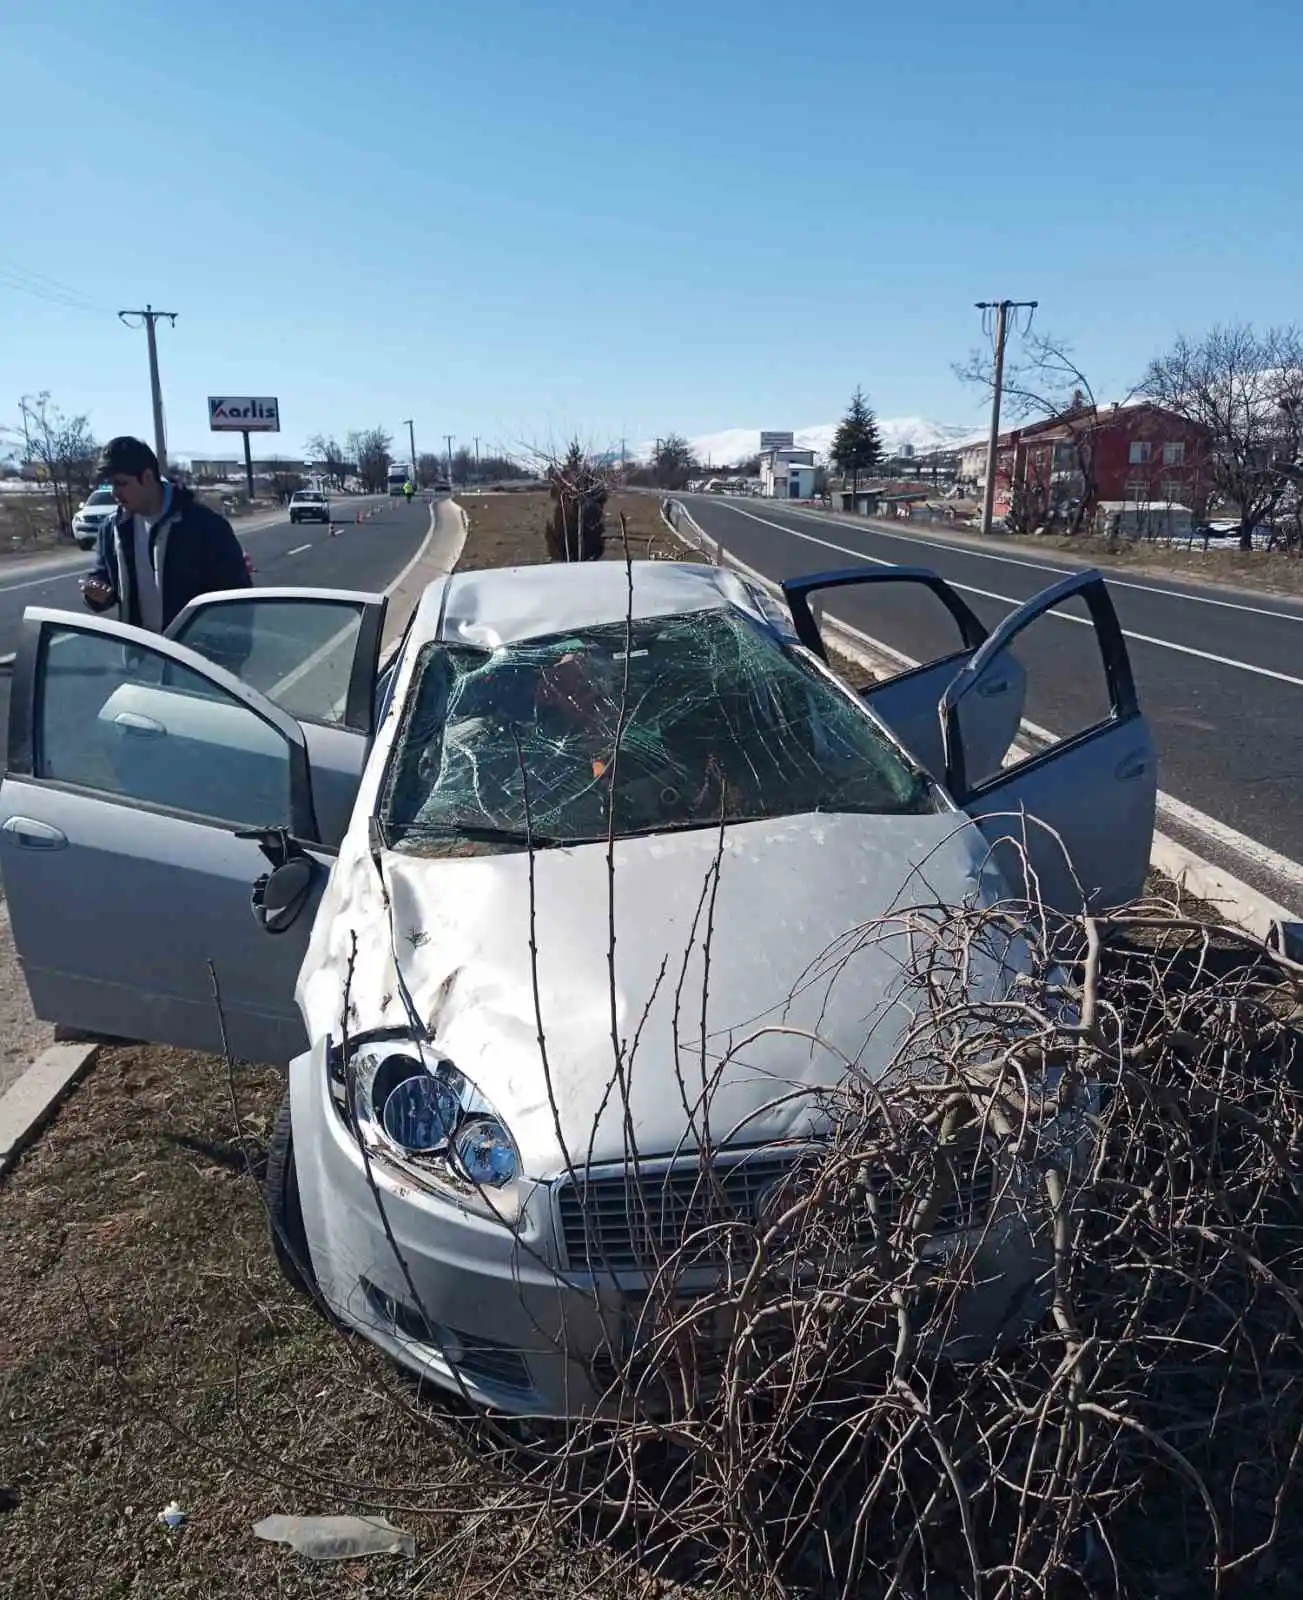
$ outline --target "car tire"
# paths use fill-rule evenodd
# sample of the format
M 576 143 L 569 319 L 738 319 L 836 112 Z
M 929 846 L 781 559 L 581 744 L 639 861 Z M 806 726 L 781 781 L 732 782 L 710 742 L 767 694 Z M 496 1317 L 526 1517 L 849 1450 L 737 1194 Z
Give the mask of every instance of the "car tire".
M 263 1185 L 272 1247 L 282 1273 L 295 1292 L 310 1298 L 318 1310 L 329 1319 L 312 1266 L 303 1218 L 294 1154 L 290 1097 L 287 1091 L 279 1110 L 269 1144 Z

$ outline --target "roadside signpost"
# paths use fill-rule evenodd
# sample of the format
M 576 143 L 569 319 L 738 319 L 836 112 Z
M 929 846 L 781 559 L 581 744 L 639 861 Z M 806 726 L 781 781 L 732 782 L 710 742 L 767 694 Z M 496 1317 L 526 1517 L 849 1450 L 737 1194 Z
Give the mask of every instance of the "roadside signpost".
M 250 500 L 253 500 L 254 486 L 250 439 L 251 432 L 280 432 L 279 404 L 275 397 L 209 396 L 208 401 L 211 432 L 240 432 L 243 436 L 247 489 Z

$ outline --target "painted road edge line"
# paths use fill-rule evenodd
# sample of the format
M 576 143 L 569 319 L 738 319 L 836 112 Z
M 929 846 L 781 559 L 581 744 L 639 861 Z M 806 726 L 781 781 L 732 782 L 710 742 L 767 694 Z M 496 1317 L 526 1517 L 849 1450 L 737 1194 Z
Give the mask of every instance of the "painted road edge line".
M 1150 865 L 1190 894 L 1218 909 L 1229 920 L 1265 942 L 1275 925 L 1300 921 L 1297 913 L 1271 900 L 1258 890 L 1155 829 Z M 1302 868 L 1160 790 L 1157 809 L 1193 831 L 1206 835 L 1291 883 L 1303 878 Z M 821 619 L 839 649 L 870 671 L 911 669 L 920 663 L 833 617 Z M 725 562 L 780 599 L 782 589 L 770 579 L 724 549 L 720 543 L 705 533 L 681 502 L 674 502 L 705 550 L 716 563 Z M 1024 720 L 1024 726 L 1037 738 L 1053 740 L 1058 736 Z M 669 519 L 662 503 L 662 518 L 673 533 L 682 540 L 684 532 Z
M 0 1176 L 4 1176 L 43 1130 L 67 1096 L 88 1071 L 102 1047 L 98 1041 L 52 1044 L 28 1067 L 0 1098 Z

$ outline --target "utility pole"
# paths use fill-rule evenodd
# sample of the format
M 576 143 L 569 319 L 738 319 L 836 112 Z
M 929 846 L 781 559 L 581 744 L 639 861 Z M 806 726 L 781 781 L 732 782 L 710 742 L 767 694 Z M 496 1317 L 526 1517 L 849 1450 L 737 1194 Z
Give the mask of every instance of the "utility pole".
M 1000 430 L 1000 415 L 1008 325 L 1008 313 L 1012 310 L 1023 309 L 1036 310 L 1038 301 L 1016 302 L 1008 299 L 997 302 L 977 302 L 976 306 L 984 312 L 994 310 L 996 314 L 995 333 L 995 360 L 992 407 L 985 480 L 981 532 L 990 535 L 992 522 L 996 471 L 997 444 Z
M 479 475 L 480 461 L 480 436 L 474 436 L 474 448 L 476 467 L 476 474 L 477 480 Z
M 158 320 L 167 317 L 175 327 L 176 313 L 155 310 L 148 304 L 143 310 L 119 311 L 119 316 L 124 325 L 133 326 L 127 318 L 139 317 L 146 330 L 150 373 L 155 443 L 155 452 L 158 458 L 161 472 L 166 470 L 166 446 L 161 389 L 158 364 L 155 325 Z
M 447 460 L 448 480 L 450 487 L 455 487 L 453 483 L 452 452 L 452 445 L 454 436 L 446 433 L 445 438 L 447 450 Z
M 415 486 L 417 482 L 417 460 L 414 436 L 414 426 L 413 419 L 403 419 L 409 430 L 410 462 L 412 474 L 412 481 Z

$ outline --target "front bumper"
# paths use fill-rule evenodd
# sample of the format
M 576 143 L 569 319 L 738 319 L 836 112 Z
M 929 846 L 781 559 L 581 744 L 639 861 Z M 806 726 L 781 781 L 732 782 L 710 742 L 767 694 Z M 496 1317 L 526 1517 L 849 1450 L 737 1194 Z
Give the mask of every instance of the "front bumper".
M 332 1103 L 320 1051 L 295 1059 L 290 1070 L 295 1161 L 312 1264 L 323 1296 L 335 1316 L 418 1374 L 482 1407 L 518 1414 L 573 1416 L 592 1413 L 601 1407 L 600 1379 L 591 1377 L 587 1363 L 608 1349 L 607 1327 L 617 1327 L 621 1297 L 614 1291 L 588 1291 L 569 1285 L 557 1268 L 549 1188 L 539 1184 L 527 1199 L 518 1232 L 451 1197 L 429 1193 L 372 1161 L 373 1193 L 361 1152 Z
M 516 1231 L 453 1198 L 430 1193 L 373 1161 L 369 1177 L 361 1152 L 331 1100 L 321 1051 L 297 1058 L 290 1071 L 295 1157 L 311 1260 L 322 1294 L 335 1316 L 417 1374 L 483 1407 L 514 1414 L 571 1418 L 612 1414 L 615 1374 L 638 1335 L 641 1277 L 624 1273 L 607 1285 L 564 1270 L 550 1185 L 533 1187 Z M 963 1362 L 1017 1342 L 1042 1318 L 1048 1305 L 1052 1256 L 1047 1229 L 1033 1208 L 998 1206 L 984 1232 L 937 1238 L 927 1250 L 933 1259 L 963 1249 L 967 1285 L 943 1333 L 946 1354 Z

